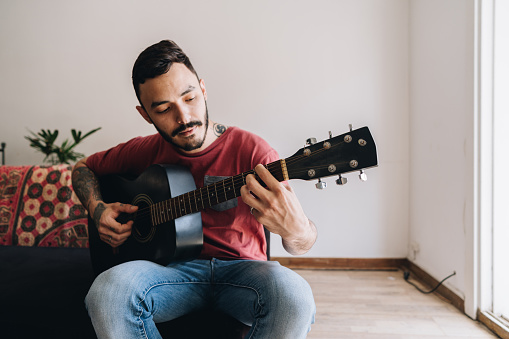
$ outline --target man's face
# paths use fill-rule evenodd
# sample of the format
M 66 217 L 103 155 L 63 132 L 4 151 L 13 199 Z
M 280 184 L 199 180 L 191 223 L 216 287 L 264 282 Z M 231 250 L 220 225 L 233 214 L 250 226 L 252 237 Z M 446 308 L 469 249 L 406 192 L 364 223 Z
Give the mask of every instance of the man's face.
M 168 72 L 155 78 L 146 80 L 145 84 L 140 84 L 140 100 L 144 107 L 136 106 L 139 112 L 147 122 L 152 123 L 164 139 L 187 152 L 197 152 L 201 150 L 207 136 L 208 122 L 208 113 L 206 103 L 206 92 L 203 80 L 198 81 L 197 77 L 184 64 L 174 63 L 170 68 Z

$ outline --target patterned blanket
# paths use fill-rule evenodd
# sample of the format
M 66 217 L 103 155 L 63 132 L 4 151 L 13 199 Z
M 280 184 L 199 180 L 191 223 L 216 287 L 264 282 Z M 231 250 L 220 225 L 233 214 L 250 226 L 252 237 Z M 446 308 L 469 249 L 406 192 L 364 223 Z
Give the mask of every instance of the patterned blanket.
M 76 247 L 85 248 L 89 246 L 88 239 L 88 230 L 87 213 L 72 189 L 71 178 L 72 167 L 68 165 L 44 166 L 0 166 L 0 245 L 58 247 Z

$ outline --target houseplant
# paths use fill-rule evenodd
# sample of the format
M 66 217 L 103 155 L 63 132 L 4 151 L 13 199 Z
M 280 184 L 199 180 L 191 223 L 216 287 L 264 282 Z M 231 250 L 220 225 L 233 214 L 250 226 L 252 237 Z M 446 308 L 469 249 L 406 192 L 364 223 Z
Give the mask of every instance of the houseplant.
M 71 132 L 73 140 L 65 139 L 60 146 L 56 145 L 55 142 L 60 132 L 56 129 L 53 131 L 49 129 L 46 130 L 42 129 L 37 134 L 29 130 L 32 136 L 25 136 L 25 139 L 30 140 L 30 146 L 46 155 L 43 161 L 53 165 L 61 163 L 68 164 L 76 161 L 84 156 L 84 155 L 75 151 L 74 148 L 87 137 L 101 129 L 100 127 L 90 131 L 83 135 L 81 131 L 77 131 L 71 128 Z

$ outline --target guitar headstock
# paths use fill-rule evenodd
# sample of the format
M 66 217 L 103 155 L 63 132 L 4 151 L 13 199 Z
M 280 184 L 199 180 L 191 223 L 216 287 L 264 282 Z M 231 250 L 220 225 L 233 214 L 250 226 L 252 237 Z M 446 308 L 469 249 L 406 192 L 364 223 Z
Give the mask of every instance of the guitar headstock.
M 362 170 L 368 168 L 378 166 L 377 157 L 376 146 L 368 127 L 363 127 L 344 134 L 315 143 L 309 142 L 307 146 L 299 150 L 292 156 L 285 160 L 288 173 L 289 179 L 316 180 L 325 177 L 356 171 L 361 171 L 361 175 L 363 174 Z M 337 184 L 341 184 L 347 181 L 340 178 Z

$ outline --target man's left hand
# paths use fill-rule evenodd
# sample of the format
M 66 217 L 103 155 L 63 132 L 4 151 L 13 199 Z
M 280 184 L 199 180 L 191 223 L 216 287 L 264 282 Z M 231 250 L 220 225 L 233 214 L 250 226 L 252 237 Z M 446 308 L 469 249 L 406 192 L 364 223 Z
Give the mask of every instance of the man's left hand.
M 258 222 L 264 225 L 266 229 L 273 233 L 278 234 L 282 237 L 284 246 L 287 251 L 292 254 L 302 254 L 308 251 L 314 243 L 316 239 L 316 229 L 313 223 L 307 218 L 299 201 L 292 188 L 287 184 L 279 182 L 263 165 L 256 165 L 255 171 L 259 178 L 265 183 L 266 187 L 263 187 L 257 180 L 253 174 L 246 177 L 246 184 L 241 189 L 241 195 L 244 202 L 252 208 L 251 212 Z

